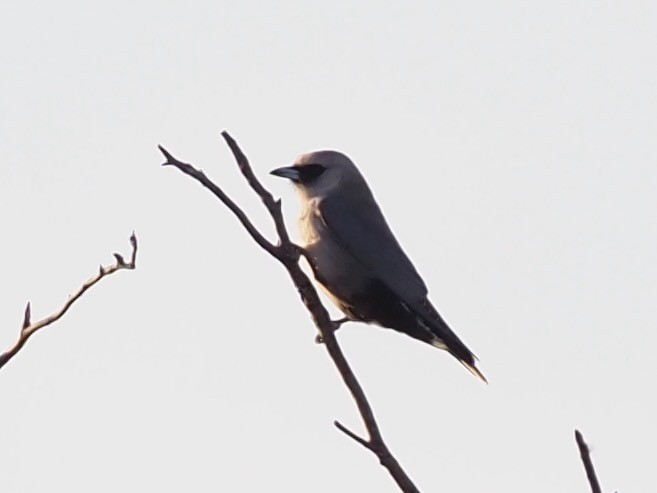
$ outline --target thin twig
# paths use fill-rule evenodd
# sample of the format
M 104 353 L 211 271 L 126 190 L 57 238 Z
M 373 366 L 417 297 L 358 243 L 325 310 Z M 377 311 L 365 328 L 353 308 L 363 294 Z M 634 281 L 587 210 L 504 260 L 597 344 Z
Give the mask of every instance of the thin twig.
M 575 430 L 575 436 L 581 457 L 592 492 L 593 493 L 602 493 L 602 492 L 590 455 L 590 450 L 579 430 Z
M 227 131 L 222 131 L 222 136 L 231 150 L 237 162 L 239 168 L 247 182 L 260 198 L 268 210 L 274 221 L 277 233 L 282 246 L 291 244 L 288 232 L 285 226 L 280 199 L 275 201 L 270 192 L 265 189 L 254 173 L 245 155 L 236 142 Z
M 361 437 L 344 426 L 339 421 L 335 420 L 334 423 L 335 427 L 348 436 L 369 450 L 373 450 L 372 449 L 370 441 L 365 439 Z
M 383 439 L 372 409 L 361 386 L 346 359 L 335 336 L 336 323 L 331 320 L 312 283 L 299 264 L 300 255 L 305 255 L 304 250 L 291 242 L 282 216 L 280 200 L 274 200 L 272 195 L 262 185 L 256 177 L 246 157 L 232 137 L 225 131 L 221 133 L 230 148 L 246 181 L 263 202 L 274 222 L 279 239 L 279 246 L 275 246 L 263 237 L 250 222 L 244 212 L 215 184 L 202 173 L 191 165 L 178 161 L 160 145 L 159 147 L 167 160 L 165 165 L 172 165 L 198 181 L 211 192 L 234 213 L 254 240 L 264 249 L 284 265 L 290 276 L 313 320 L 328 352 L 346 385 L 352 394 L 369 435 L 367 441 L 336 422 L 337 428 L 374 453 L 382 464 L 386 468 L 402 491 L 408 493 L 419 493 L 418 489 L 389 450 Z
M 196 179 L 200 183 L 207 188 L 231 210 L 254 240 L 260 246 L 272 255 L 278 258 L 279 254 L 276 246 L 267 240 L 255 227 L 243 211 L 225 193 L 206 176 L 203 171 L 196 169 L 190 164 L 182 162 L 177 159 L 162 146 L 158 144 L 158 147 L 167 160 L 161 166 L 173 166 Z
M 0 369 L 18 353 L 32 335 L 39 330 L 59 320 L 80 297 L 89 289 L 101 280 L 117 271 L 126 269 L 131 270 L 135 269 L 136 265 L 137 246 L 137 239 L 134 233 L 129 237 L 132 248 L 130 261 L 126 262 L 122 255 L 114 252 L 115 264 L 105 267 L 100 265 L 98 273 L 94 276 L 86 281 L 76 292 L 71 295 L 60 309 L 54 313 L 34 323 L 31 322 L 31 302 L 27 303 L 24 314 L 22 326 L 18 339 L 12 347 L 0 355 Z

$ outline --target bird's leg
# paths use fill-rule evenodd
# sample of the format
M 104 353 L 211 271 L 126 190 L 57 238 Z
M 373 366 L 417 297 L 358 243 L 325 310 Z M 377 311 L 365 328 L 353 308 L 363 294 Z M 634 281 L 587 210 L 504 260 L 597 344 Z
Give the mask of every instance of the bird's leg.
M 343 317 L 343 318 L 336 320 L 331 321 L 332 326 L 332 330 L 334 331 L 338 330 L 341 326 L 343 324 L 351 320 L 347 317 Z M 315 342 L 318 344 L 323 344 L 323 340 L 321 334 L 317 334 L 315 338 Z

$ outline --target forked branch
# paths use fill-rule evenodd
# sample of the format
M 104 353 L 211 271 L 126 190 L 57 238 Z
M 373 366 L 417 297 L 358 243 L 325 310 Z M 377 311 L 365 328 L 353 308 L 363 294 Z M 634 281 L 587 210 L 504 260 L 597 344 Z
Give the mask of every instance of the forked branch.
M 372 409 L 359 382 L 356 378 L 341 349 L 334 334 L 336 324 L 331 320 L 312 283 L 299 264 L 299 257 L 306 254 L 304 250 L 291 242 L 282 216 L 280 200 L 275 200 L 270 192 L 264 188 L 255 175 L 246 157 L 232 137 L 225 130 L 222 135 L 234 155 L 240 170 L 249 185 L 260 198 L 274 221 L 279 243 L 275 245 L 264 237 L 253 225 L 241 208 L 234 203 L 228 196 L 201 171 L 189 164 L 179 161 L 161 146 L 159 148 L 166 158 L 164 165 L 173 166 L 195 179 L 214 194 L 218 199 L 232 211 L 256 243 L 284 265 L 290 276 L 314 322 L 329 354 L 355 401 L 368 433 L 368 439 L 361 438 L 336 421 L 335 426 L 341 431 L 374 453 L 382 465 L 386 468 L 402 491 L 408 493 L 419 493 L 418 489 L 389 450 L 383 439 Z
M 0 356 L 0 369 L 20 351 L 30 337 L 39 330 L 59 320 L 80 297 L 89 289 L 102 279 L 120 270 L 132 270 L 136 268 L 137 239 L 134 233 L 129 237 L 132 248 L 130 260 L 126 262 L 122 255 L 114 252 L 115 263 L 106 267 L 100 265 L 99 269 L 96 275 L 86 281 L 75 293 L 71 294 L 62 307 L 54 313 L 42 319 L 35 322 L 31 322 L 31 305 L 29 301 L 27 304 L 24 313 L 22 325 L 18 339 L 15 344 Z

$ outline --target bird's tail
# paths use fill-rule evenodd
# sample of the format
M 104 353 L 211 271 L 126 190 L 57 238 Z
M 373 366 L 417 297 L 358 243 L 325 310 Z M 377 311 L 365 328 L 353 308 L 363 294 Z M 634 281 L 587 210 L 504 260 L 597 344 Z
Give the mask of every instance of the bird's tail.
M 489 383 L 483 374 L 476 366 L 477 358 L 451 329 L 433 306 L 428 299 L 424 299 L 418 311 L 418 323 L 430 333 L 429 343 L 436 347 L 446 350 L 462 363 L 471 373 L 480 379 L 485 383 Z
M 433 334 L 430 344 L 440 349 L 446 350 L 451 354 L 469 371 L 475 376 L 482 380 L 484 383 L 488 384 L 488 381 L 481 371 L 476 366 L 477 357 L 473 354 L 463 345 L 469 357 L 467 359 L 459 355 L 441 339 L 434 335 Z
M 488 380 L 487 379 L 484 375 L 475 365 L 461 359 L 458 360 L 474 375 L 480 379 L 485 383 L 488 384 Z

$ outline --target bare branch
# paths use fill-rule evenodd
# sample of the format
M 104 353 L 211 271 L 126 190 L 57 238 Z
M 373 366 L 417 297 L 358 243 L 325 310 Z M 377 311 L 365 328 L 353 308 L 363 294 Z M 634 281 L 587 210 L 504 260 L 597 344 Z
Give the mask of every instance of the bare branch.
M 224 129 L 222 136 L 231 150 L 236 160 L 240 170 L 250 186 L 259 196 L 272 217 L 274 221 L 277 232 L 282 245 L 287 245 L 291 244 L 282 213 L 280 200 L 275 200 L 270 192 L 264 188 L 253 172 L 248 160 L 234 139 Z
M 184 173 L 194 178 L 205 187 L 211 191 L 214 195 L 232 211 L 256 243 L 276 258 L 280 256 L 279 250 L 260 233 L 251 222 L 244 212 L 231 199 L 200 170 L 195 169 L 191 164 L 181 162 L 177 159 L 162 146 L 158 144 L 158 147 L 167 160 L 161 166 L 174 166 Z
M 126 269 L 133 270 L 136 266 L 137 240 L 134 231 L 130 237 L 130 241 L 132 248 L 131 261 L 126 263 L 121 255 L 114 253 L 116 263 L 107 267 L 100 266 L 98 273 L 93 277 L 87 280 L 76 292 L 69 296 L 67 300 L 59 310 L 52 314 L 36 322 L 31 323 L 31 305 L 29 301 L 26 306 L 21 331 L 18 339 L 12 347 L 0 355 L 0 370 L 11 359 L 17 354 L 31 336 L 39 330 L 59 320 L 80 297 L 89 289 L 102 279 L 117 271 Z
M 180 162 L 163 148 L 159 146 L 167 161 L 164 165 L 172 165 L 198 181 L 209 190 L 235 214 L 254 240 L 265 250 L 282 263 L 287 270 L 318 330 L 322 341 L 346 385 L 352 394 L 369 435 L 369 440 L 363 439 L 340 424 L 336 422 L 336 426 L 343 432 L 376 454 L 380 462 L 388 471 L 402 491 L 408 493 L 419 493 L 418 489 L 389 450 L 383 439 L 373 412 L 364 392 L 342 352 L 334 333 L 337 326 L 330 318 L 309 278 L 300 267 L 299 262 L 300 255 L 307 256 L 312 266 L 312 261 L 303 249 L 291 242 L 283 220 L 280 200 L 274 200 L 272 195 L 262 185 L 256 177 L 246 157 L 232 137 L 225 130 L 222 135 L 233 153 L 240 170 L 250 186 L 263 202 L 275 224 L 280 246 L 274 246 L 259 233 L 248 219 L 245 213 L 215 184 L 206 177 L 204 173 L 196 169 L 192 165 Z
M 591 460 L 589 448 L 579 430 L 575 430 L 575 436 L 581 457 L 591 489 L 592 493 L 602 493 L 602 491 L 593 465 Z

